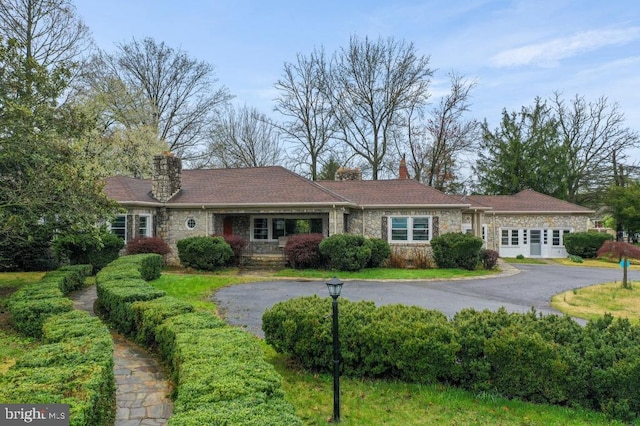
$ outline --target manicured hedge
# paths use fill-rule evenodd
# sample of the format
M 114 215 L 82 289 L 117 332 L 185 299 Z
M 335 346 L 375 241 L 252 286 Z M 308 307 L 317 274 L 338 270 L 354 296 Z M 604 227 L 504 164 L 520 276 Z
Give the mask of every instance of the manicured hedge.
M 563 243 L 568 254 L 581 257 L 582 258 L 593 258 L 597 257 L 597 251 L 601 248 L 605 241 L 613 240 L 613 236 L 606 233 L 592 232 L 577 232 L 573 233 L 568 233 L 563 235 Z
M 80 426 L 113 425 L 115 385 L 113 374 L 113 342 L 108 329 L 96 318 L 84 312 L 73 310 L 73 303 L 63 295 L 80 287 L 93 268 L 89 265 L 72 265 L 46 274 L 40 282 L 22 287 L 12 295 L 8 305 L 16 329 L 24 334 L 42 338 L 43 344 L 30 351 L 25 357 L 16 360 L 16 364 L 0 377 L 0 403 L 58 403 L 70 405 L 70 424 Z
M 340 333 L 343 374 L 358 377 L 382 377 L 422 383 L 438 382 L 457 385 L 470 390 L 496 392 L 508 397 L 537 402 L 581 407 L 603 411 L 613 418 L 631 421 L 640 415 L 640 395 L 637 391 L 640 383 L 640 326 L 608 315 L 583 327 L 567 316 L 539 315 L 534 311 L 524 314 L 508 313 L 503 308 L 495 312 L 465 309 L 449 320 L 440 313 L 415 307 L 390 305 L 376 308 L 372 302 L 354 302 L 340 300 Z M 312 370 L 330 372 L 332 365 L 331 326 L 331 299 L 314 296 L 294 299 L 279 303 L 266 311 L 262 319 L 266 341 L 278 351 L 290 355 L 303 366 Z
M 107 318 L 123 332 L 158 352 L 169 367 L 176 383 L 174 412 L 169 425 L 232 424 L 257 425 L 302 425 L 301 421 L 295 416 L 293 407 L 285 401 L 280 377 L 269 363 L 265 362 L 260 344 L 254 337 L 242 330 L 230 327 L 213 314 L 193 311 L 193 305 L 165 295 L 142 279 L 142 263 L 149 261 L 144 255 L 121 257 L 103 269 L 97 276 L 98 301 Z
M 90 265 L 78 265 L 74 267 L 68 267 L 60 270 L 48 272 L 39 282 L 23 286 L 12 295 L 7 304 L 15 329 L 28 336 L 39 338 L 42 332 L 42 327 L 45 321 L 49 316 L 73 310 L 73 302 L 63 296 L 81 287 L 85 278 L 91 269 Z
M 459 233 L 451 232 L 432 238 L 431 243 L 434 259 L 439 268 L 461 268 L 469 270 L 475 270 L 481 260 L 481 255 L 483 242 L 482 239 L 466 233 Z

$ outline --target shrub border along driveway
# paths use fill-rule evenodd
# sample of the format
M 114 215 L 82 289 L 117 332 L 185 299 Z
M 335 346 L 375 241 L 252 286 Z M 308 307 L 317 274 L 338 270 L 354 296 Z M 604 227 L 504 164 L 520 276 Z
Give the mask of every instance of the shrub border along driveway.
M 345 280 L 341 296 L 353 301 L 371 300 L 380 305 L 397 303 L 439 310 L 450 317 L 464 308 L 496 310 L 503 306 L 510 312 L 528 312 L 533 306 L 538 312 L 562 314 L 549 306 L 551 297 L 562 292 L 595 284 L 621 280 L 622 269 L 567 266 L 552 264 L 539 265 L 519 264 L 515 266 L 503 265 L 505 271 L 497 276 L 473 278 L 461 280 L 377 281 Z M 228 322 L 233 325 L 244 327 L 250 332 L 262 338 L 262 315 L 266 309 L 283 300 L 316 294 L 322 297 L 329 297 L 324 281 L 296 280 L 279 280 L 235 285 L 218 290 L 213 296 L 214 301 Z M 629 271 L 629 280 L 640 280 L 640 271 Z

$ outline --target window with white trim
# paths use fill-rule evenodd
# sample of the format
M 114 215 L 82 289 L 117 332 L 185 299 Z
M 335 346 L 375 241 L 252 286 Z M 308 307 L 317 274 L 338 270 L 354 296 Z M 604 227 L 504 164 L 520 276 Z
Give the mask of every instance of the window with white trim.
M 196 228 L 197 223 L 195 219 L 196 218 L 190 217 L 185 221 L 185 225 L 187 229 L 192 230 Z
M 552 245 L 555 246 L 563 246 L 564 244 L 563 239 L 566 234 L 570 233 L 570 230 L 566 229 L 555 229 L 553 230 L 552 231 Z
M 139 218 L 139 222 L 138 235 L 144 237 L 151 237 L 152 235 L 152 219 L 151 215 L 140 215 Z
M 273 217 L 269 216 L 259 217 L 251 217 L 251 234 L 253 240 L 271 241 L 278 240 L 278 238 L 298 234 L 320 233 L 323 234 L 323 219 L 320 217 L 306 217 L 301 218 L 291 217 Z
M 501 246 L 519 246 L 519 229 L 501 229 Z
M 398 216 L 396 217 L 390 217 L 390 222 L 388 238 L 390 242 L 425 242 L 430 241 L 432 233 L 431 231 L 432 223 L 431 216 Z
M 112 234 L 113 234 L 125 240 L 126 242 L 126 235 L 127 215 L 118 215 L 111 223 L 109 227 Z

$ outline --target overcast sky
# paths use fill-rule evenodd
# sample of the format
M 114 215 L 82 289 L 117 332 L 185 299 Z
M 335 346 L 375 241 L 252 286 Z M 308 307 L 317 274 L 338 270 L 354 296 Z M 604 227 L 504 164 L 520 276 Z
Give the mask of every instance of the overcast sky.
M 295 62 L 297 52 L 308 55 L 317 47 L 323 47 L 328 54 L 348 45 L 350 35 L 403 39 L 414 43 L 418 53 L 430 56 L 431 67 L 436 70 L 432 85 L 432 101 L 448 89 L 447 73 L 452 71 L 478 81 L 473 93 L 471 117 L 488 121 L 494 128 L 499 122 L 502 110 L 519 110 L 522 105 L 532 105 L 535 97 L 549 98 L 555 91 L 562 91 L 567 99 L 579 94 L 592 101 L 604 95 L 612 102 L 618 102 L 627 119 L 627 126 L 640 131 L 640 5 L 637 0 L 545 0 L 511 1 L 471 0 L 322 0 L 108 0 L 73 0 L 78 13 L 92 31 L 98 46 L 112 52 L 116 44 L 149 36 L 172 47 L 181 49 L 193 57 L 214 65 L 219 82 L 229 88 L 237 104 L 255 107 L 270 116 L 277 93 L 272 86 L 282 74 L 284 62 Z

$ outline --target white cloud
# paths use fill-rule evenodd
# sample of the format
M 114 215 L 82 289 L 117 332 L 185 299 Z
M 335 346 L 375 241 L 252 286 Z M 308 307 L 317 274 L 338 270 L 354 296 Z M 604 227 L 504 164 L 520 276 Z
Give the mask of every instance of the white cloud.
M 543 43 L 529 45 L 507 50 L 499 53 L 491 58 L 491 64 L 495 67 L 508 67 L 532 64 L 540 66 L 550 67 L 557 66 L 560 60 L 578 55 L 582 53 L 595 50 L 607 46 L 624 44 L 640 38 L 640 27 L 631 27 L 626 29 L 616 30 L 596 30 L 579 33 L 569 37 L 560 38 Z

